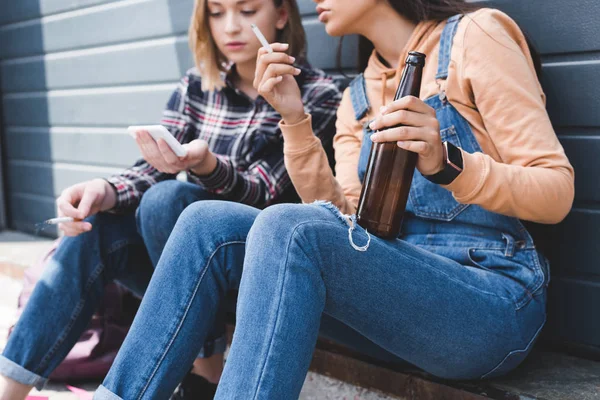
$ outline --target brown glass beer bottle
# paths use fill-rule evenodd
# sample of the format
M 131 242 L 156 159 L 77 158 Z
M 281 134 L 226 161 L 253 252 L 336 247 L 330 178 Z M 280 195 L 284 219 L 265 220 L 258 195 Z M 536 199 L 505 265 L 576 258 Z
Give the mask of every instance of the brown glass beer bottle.
M 371 233 L 385 239 L 395 238 L 399 235 L 417 159 L 416 153 L 399 148 L 395 142 L 373 143 L 370 154 L 357 210 L 357 223 Z M 394 100 L 410 95 L 419 98 L 423 68 L 425 64 L 425 55 L 417 52 L 410 52 L 406 60 L 406 64 Z

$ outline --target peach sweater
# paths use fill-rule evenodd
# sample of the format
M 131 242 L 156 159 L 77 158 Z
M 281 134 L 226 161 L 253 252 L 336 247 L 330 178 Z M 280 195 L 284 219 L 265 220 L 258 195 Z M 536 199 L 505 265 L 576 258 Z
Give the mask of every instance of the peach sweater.
M 454 42 L 448 80 L 436 82 L 435 77 L 438 63 L 439 41 L 445 23 L 423 22 L 417 26 L 401 55 L 398 69 L 389 69 L 382 64 L 374 52 L 365 71 L 367 94 L 372 108 L 362 121 L 356 122 L 348 88 L 344 94 L 337 116 L 337 131 L 334 141 L 336 164 L 336 177 L 332 173 L 320 141 L 312 134 L 310 116 L 296 125 L 280 124 L 283 132 L 285 161 L 288 172 L 302 200 L 306 203 L 316 200 L 332 201 L 343 213 L 355 213 L 361 189 L 357 171 L 364 122 L 374 118 L 379 107 L 392 101 L 408 51 L 415 50 L 427 55 L 420 98 L 425 99 L 445 90 L 449 101 L 469 123 L 484 153 L 471 154 L 463 152 L 464 170 L 456 180 L 446 187 L 460 203 L 478 205 L 493 212 L 541 223 L 558 223 L 566 216 L 572 205 L 574 194 L 574 172 L 552 127 L 545 108 L 545 96 L 536 76 L 525 38 L 516 23 L 504 13 L 490 9 L 482 9 L 467 16 L 460 22 Z

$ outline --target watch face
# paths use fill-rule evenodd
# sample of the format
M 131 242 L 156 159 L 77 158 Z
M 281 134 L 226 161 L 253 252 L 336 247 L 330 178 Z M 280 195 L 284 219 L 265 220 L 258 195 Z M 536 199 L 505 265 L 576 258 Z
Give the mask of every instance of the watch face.
M 454 168 L 459 170 L 462 171 L 463 165 L 462 154 L 460 149 L 451 143 L 447 142 L 447 155 L 449 164 L 451 164 Z

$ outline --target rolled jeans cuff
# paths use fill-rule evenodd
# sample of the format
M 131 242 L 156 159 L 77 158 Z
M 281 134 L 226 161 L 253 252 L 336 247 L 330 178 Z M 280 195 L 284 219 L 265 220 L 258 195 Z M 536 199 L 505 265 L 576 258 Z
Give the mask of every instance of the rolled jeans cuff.
M 0 355 L 0 374 L 10 379 L 25 385 L 34 386 L 37 390 L 42 390 L 48 380 L 48 379 L 34 373 L 28 370 L 11 360 L 5 357 Z
M 94 394 L 93 400 L 123 400 L 122 398 L 112 392 L 102 385 L 100 385 Z

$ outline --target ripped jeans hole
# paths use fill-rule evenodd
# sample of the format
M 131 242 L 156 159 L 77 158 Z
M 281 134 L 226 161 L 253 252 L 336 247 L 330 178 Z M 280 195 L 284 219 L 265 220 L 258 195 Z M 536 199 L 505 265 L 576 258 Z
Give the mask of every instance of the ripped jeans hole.
M 318 200 L 312 204 L 325 207 L 333 213 L 348 226 L 348 238 L 351 246 L 357 251 L 363 252 L 367 251 L 370 245 L 371 241 L 371 235 L 365 230 L 367 237 L 367 242 L 364 246 L 359 246 L 354 242 L 353 233 L 357 225 L 356 215 L 348 215 L 344 214 L 334 205 L 330 202 Z

